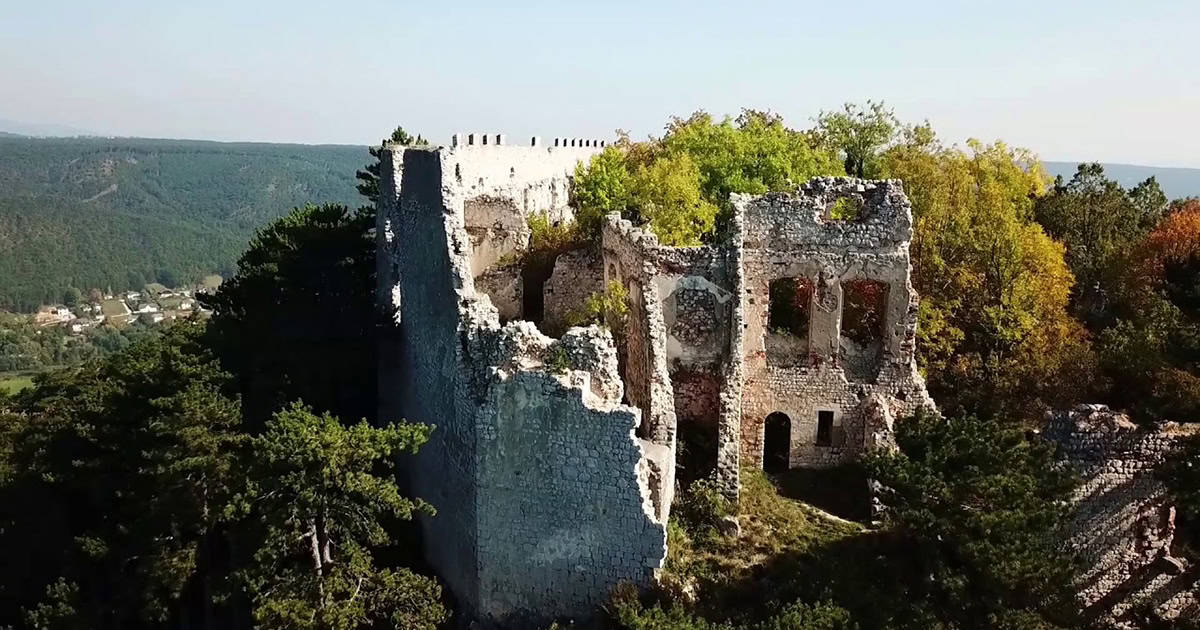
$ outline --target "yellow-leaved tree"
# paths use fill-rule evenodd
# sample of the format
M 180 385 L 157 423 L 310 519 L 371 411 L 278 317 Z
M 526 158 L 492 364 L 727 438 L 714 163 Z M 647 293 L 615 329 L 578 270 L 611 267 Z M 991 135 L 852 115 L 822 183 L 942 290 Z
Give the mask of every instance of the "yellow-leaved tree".
M 902 179 L 913 206 L 916 224 L 912 246 L 914 281 L 921 296 L 919 340 L 921 361 L 934 396 L 946 410 L 962 409 L 985 415 L 1000 413 L 1035 421 L 1046 408 L 1068 404 L 1086 396 L 1096 379 L 1095 361 L 1085 331 L 1067 312 L 1073 277 L 1064 260 L 1064 247 L 1050 238 L 1032 218 L 1034 200 L 1046 190 L 1048 179 L 1036 157 L 1025 150 L 971 140 L 965 149 L 940 145 L 928 125 L 909 128 L 902 139 L 882 155 L 882 168 L 888 177 Z

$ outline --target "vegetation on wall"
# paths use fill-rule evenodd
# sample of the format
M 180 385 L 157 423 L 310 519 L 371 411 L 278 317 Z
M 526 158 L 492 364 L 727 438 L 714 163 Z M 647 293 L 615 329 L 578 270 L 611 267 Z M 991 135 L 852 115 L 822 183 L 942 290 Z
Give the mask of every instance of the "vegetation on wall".
M 665 245 L 690 246 L 713 240 L 730 211 L 729 198 L 731 193 L 759 194 L 792 189 L 815 175 L 843 174 L 834 152 L 819 145 L 813 134 L 787 128 L 778 115 L 746 109 L 737 119 L 727 117 L 719 121 L 703 112 L 671 120 L 663 137 L 637 143 L 626 137 L 577 169 L 574 189 L 578 220 L 585 234 L 596 235 L 605 215 L 615 211 L 639 224 L 646 223 Z

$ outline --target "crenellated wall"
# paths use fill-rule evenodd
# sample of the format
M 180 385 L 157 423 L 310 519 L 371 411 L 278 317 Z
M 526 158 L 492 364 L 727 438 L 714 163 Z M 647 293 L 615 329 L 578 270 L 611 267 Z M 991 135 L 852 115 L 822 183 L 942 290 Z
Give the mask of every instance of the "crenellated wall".
M 531 234 L 528 221 L 531 216 L 543 215 L 553 222 L 572 220 L 573 212 L 569 204 L 571 180 L 577 166 L 602 150 L 600 141 L 581 141 L 543 146 L 539 138 L 531 138 L 531 146 L 507 145 L 505 134 L 487 133 L 461 133 L 454 136 L 451 147 L 438 149 L 445 162 L 445 181 L 449 192 L 462 202 L 465 228 L 471 248 L 471 272 L 477 279 L 498 265 L 503 265 L 528 247 Z M 496 285 L 493 279 L 480 284 L 479 290 L 489 294 L 497 288 L 508 291 L 507 296 L 492 300 L 498 304 L 512 304 L 511 284 Z M 506 309 L 505 320 L 524 316 L 519 299 L 513 309 Z

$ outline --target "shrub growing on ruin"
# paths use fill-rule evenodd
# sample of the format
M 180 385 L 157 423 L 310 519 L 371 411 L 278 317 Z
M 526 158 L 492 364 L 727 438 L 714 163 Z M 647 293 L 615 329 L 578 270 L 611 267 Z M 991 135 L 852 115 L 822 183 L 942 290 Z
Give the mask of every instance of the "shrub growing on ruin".
M 628 291 L 620 281 L 610 280 L 604 291 L 591 294 L 586 300 L 581 309 L 571 311 L 566 318 L 568 326 L 584 326 L 596 324 L 608 327 L 616 334 L 620 334 L 623 330 L 629 314 L 628 297 Z
M 544 361 L 544 365 L 547 370 L 554 374 L 563 374 L 569 371 L 571 367 L 570 357 L 565 348 L 561 345 L 553 345 L 547 352 Z

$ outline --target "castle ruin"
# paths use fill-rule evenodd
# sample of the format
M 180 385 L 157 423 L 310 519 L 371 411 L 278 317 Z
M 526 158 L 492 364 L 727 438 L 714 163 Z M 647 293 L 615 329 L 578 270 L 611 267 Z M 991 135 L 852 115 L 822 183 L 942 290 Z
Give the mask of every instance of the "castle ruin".
M 1082 568 L 1075 589 L 1082 616 L 1087 622 L 1123 629 L 1137 628 L 1131 617 L 1136 614 L 1152 615 L 1167 621 L 1200 618 L 1200 566 L 1176 553 L 1176 511 L 1172 499 L 1154 473 L 1170 452 L 1191 436 L 1200 434 L 1200 426 L 1168 423 L 1155 427 L 1139 427 L 1126 416 L 1101 405 L 1084 404 L 1071 410 L 1047 413 L 1044 437 L 1058 445 L 1061 458 L 1079 472 L 1082 482 L 1075 492 L 1064 542 L 1079 558 Z
M 740 468 L 829 467 L 852 461 L 871 445 L 888 442 L 894 420 L 933 406 L 915 364 L 916 295 L 910 277 L 911 208 L 899 182 L 818 177 L 795 193 L 734 197 L 730 233 L 716 245 L 667 248 L 648 232 L 613 214 L 603 226 L 600 243 L 560 254 L 548 271 L 522 268 L 521 253 L 529 246 L 531 216 L 571 222 L 570 187 L 576 165 L 602 150 L 602 141 L 565 138 L 510 147 L 501 134 L 456 135 L 451 147 L 384 147 L 378 211 L 378 295 L 392 322 L 381 343 L 380 416 L 437 425 L 429 444 L 406 465 L 413 492 L 437 506 L 438 515 L 422 520 L 428 558 L 470 615 L 504 621 L 530 613 L 544 617 L 585 615 L 620 581 L 648 584 L 666 557 L 666 526 L 678 474 L 711 475 L 731 498 L 738 493 Z M 600 326 L 567 328 L 568 315 L 615 280 L 627 291 L 628 318 L 616 336 Z M 680 461 L 681 439 L 689 443 L 687 467 Z

